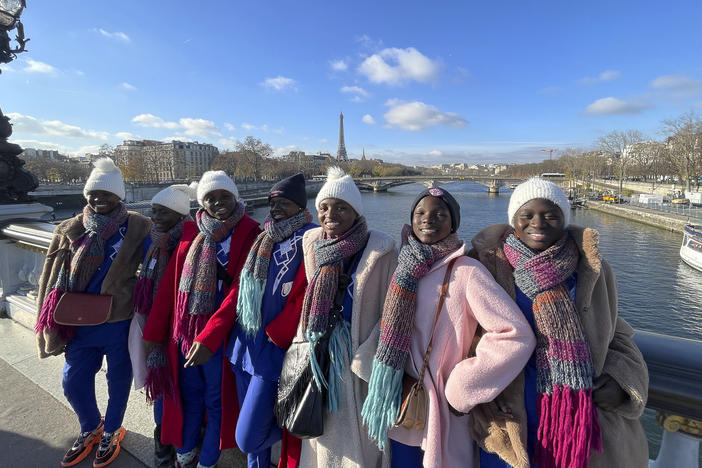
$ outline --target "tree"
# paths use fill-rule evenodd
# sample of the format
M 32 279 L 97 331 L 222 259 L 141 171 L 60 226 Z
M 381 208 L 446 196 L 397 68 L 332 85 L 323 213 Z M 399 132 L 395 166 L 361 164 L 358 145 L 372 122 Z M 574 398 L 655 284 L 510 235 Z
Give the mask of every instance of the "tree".
M 261 166 L 263 158 L 267 158 L 274 152 L 271 146 L 252 136 L 248 136 L 241 142 L 237 142 L 235 147 L 238 158 L 238 162 L 236 172 L 236 176 L 247 178 L 251 177 L 255 180 L 260 180 Z
M 670 161 L 674 166 L 680 178 L 685 184 L 685 188 L 689 191 L 691 186 L 690 182 L 692 178 L 697 182 L 702 171 L 702 121 L 699 116 L 693 110 L 682 115 L 677 118 L 663 121 L 664 132 L 668 137 L 666 142 L 669 149 Z
M 231 151 L 226 151 L 220 153 L 216 156 L 212 162 L 211 167 L 212 170 L 221 170 L 233 177 L 237 171 L 237 160 L 236 153 Z
M 622 192 L 623 181 L 627 174 L 627 171 L 633 160 L 634 154 L 632 150 L 632 145 L 643 141 L 644 137 L 642 133 L 637 130 L 628 130 L 623 132 L 613 131 L 602 137 L 598 141 L 600 149 L 610 157 L 619 181 L 619 193 Z

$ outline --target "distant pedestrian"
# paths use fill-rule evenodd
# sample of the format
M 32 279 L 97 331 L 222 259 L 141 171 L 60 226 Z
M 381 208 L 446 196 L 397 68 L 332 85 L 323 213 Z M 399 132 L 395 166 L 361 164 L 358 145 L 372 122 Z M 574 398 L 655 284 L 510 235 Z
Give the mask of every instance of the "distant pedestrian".
M 36 328 L 40 358 L 65 353 L 63 384 L 64 394 L 78 417 L 80 424 L 80 434 L 61 462 L 62 467 L 77 465 L 90 454 L 94 446 L 98 445 L 93 467 L 107 466 L 117 457 L 125 431 L 122 423 L 130 390 L 132 372 L 128 349 L 128 335 L 131 316 L 134 278 L 143 255 L 143 244 L 149 233 L 151 221 L 136 213 L 127 211 L 122 201 L 124 197 L 124 185 L 121 172 L 109 158 L 97 159 L 83 191 L 88 203 L 81 215 L 64 221 L 57 226 L 48 250 L 40 283 L 37 303 L 39 307 Z M 106 323 L 90 326 L 76 326 L 60 325 L 53 319 L 57 306 L 64 292 L 110 295 L 113 299 Z M 95 397 L 95 376 L 101 367 L 104 356 L 107 360 L 107 380 L 109 399 L 106 414 L 102 418 Z M 88 320 L 94 310 L 83 311 Z
M 598 247 L 599 234 L 591 229 L 569 225 L 570 206 L 562 189 L 549 181 L 533 178 L 519 185 L 511 195 L 508 211 L 508 223 L 488 227 L 474 237 L 472 254 L 478 257 L 504 289 L 514 298 L 537 336 L 536 350 L 518 378 L 493 402 L 479 406 L 471 412 L 473 433 L 481 448 L 480 468 L 532 466 L 566 468 L 604 467 L 641 468 L 648 466 L 648 451 L 646 438 L 639 420 L 646 404 L 648 388 L 648 375 L 645 362 L 633 339 L 633 330 L 617 313 L 617 288 L 613 272 Z
M 515 303 L 478 261 L 467 256 L 467 249 L 456 233 L 460 224 L 460 207 L 454 197 L 442 187 L 422 191 L 416 198 L 410 210 L 410 224 L 402 229 L 402 246 L 383 309 L 380 338 L 373 362 L 373 369 L 362 413 L 369 434 L 381 448 L 392 451 L 392 466 L 406 468 L 472 467 L 475 456 L 474 445 L 470 441 L 467 413 L 477 404 L 492 401 L 519 373 L 535 347 L 534 334 Z M 427 396 L 423 428 L 392 427 L 399 415 L 404 390 L 421 377 Z M 476 347 L 472 347 L 476 328 L 485 333 Z
M 235 372 L 240 411 L 236 429 L 237 446 L 247 455 L 249 468 L 270 467 L 270 446 L 281 439 L 281 430 L 277 425 L 273 410 L 284 356 L 297 331 L 307 282 L 303 264 L 302 238 L 306 231 L 316 226 L 306 208 L 307 200 L 304 175 L 297 174 L 282 180 L 271 187 L 268 198 L 271 213 L 264 223 L 264 230 L 254 242 L 241 275 L 237 311 L 237 320 L 227 351 Z M 299 445 L 299 441 L 287 438 L 285 443 Z
M 256 222 L 244 213 L 244 202 L 239 199 L 236 184 L 222 171 L 208 171 L 203 174 L 197 187 L 197 199 L 202 208 L 196 213 L 196 222 L 186 222 L 183 227 L 183 234 L 160 284 L 143 333 L 143 339 L 153 344 L 165 344 L 171 380 L 176 383 L 173 397 L 164 399 L 161 441 L 178 447 L 176 467 L 215 467 L 222 449 L 234 447 L 237 407 L 234 374 L 223 352 L 236 318 L 236 305 L 239 288 L 239 276 L 252 244 L 261 231 Z
M 144 244 L 145 254 L 134 291 L 134 311 L 129 334 L 129 348 L 133 371 L 135 389 L 146 387 L 147 399 L 154 404 L 154 418 L 156 425 L 154 432 L 154 467 L 172 467 L 175 459 L 175 449 L 170 445 L 161 443 L 161 426 L 164 395 L 173 396 L 173 383 L 169 378 L 167 357 L 161 346 L 153 347 L 148 353 L 142 339 L 143 330 L 155 296 L 170 259 L 182 236 L 184 223 L 192 220 L 189 215 L 190 199 L 195 199 L 195 189 L 186 185 L 181 184 L 169 186 L 157 193 L 151 201 L 151 215 L 152 225 L 151 234 Z

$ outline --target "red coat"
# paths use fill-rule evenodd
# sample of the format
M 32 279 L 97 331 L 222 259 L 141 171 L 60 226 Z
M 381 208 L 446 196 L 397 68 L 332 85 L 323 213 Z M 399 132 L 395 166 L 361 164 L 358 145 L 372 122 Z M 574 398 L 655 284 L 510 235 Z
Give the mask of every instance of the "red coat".
M 174 312 L 178 287 L 186 256 L 193 241 L 199 232 L 195 222 L 185 222 L 183 230 L 183 234 L 175 252 L 172 257 L 161 281 L 143 332 L 143 340 L 165 343 L 173 382 L 178 382 L 179 365 L 178 360 L 179 346 L 171 337 L 175 318 Z M 204 329 L 194 338 L 214 353 L 227 341 L 236 319 L 236 307 L 239 285 L 239 275 L 252 244 L 261 230 L 256 221 L 245 215 L 236 226 L 231 239 L 227 272 L 233 279 L 231 287 L 224 286 L 224 298 L 219 308 L 213 313 Z M 239 410 L 234 377 L 228 358 L 223 353 L 222 394 L 222 419 L 220 437 L 220 449 L 236 447 L 235 430 Z M 175 384 L 175 399 L 164 398 L 161 442 L 182 447 L 183 418 L 179 387 Z

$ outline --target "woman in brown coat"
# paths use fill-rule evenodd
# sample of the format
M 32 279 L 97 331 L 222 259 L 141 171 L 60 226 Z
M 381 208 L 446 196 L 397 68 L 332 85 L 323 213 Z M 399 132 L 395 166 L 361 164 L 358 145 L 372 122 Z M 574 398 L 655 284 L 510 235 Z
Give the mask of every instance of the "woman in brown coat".
M 472 254 L 483 263 L 499 283 L 516 301 L 532 326 L 537 338 L 536 350 L 521 375 L 493 402 L 476 407 L 471 413 L 473 434 L 481 449 L 481 467 L 646 467 L 648 462 L 647 442 L 639 420 L 647 400 L 648 374 L 642 355 L 632 340 L 633 330 L 618 314 L 616 282 L 610 266 L 602 259 L 596 231 L 568 225 L 570 208 L 564 192 L 553 183 L 536 178 L 517 186 L 511 197 L 508 212 L 509 225 L 493 225 L 480 232 L 472 241 Z

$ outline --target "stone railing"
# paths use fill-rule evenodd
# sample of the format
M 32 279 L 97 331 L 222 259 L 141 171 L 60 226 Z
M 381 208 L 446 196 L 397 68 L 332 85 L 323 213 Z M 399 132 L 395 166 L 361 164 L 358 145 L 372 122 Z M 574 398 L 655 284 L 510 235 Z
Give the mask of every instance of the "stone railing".
M 657 460 L 649 462 L 651 467 L 697 468 L 702 430 L 702 342 L 640 331 L 635 334 L 635 339 L 647 362 L 650 377 L 648 407 L 656 411 L 659 424 L 665 428 Z M 55 226 L 49 223 L 33 220 L 13 219 L 0 223 L 0 310 L 4 310 L 10 317 L 29 328 L 33 328 L 36 315 L 36 289 L 41 273 L 45 255 Z

